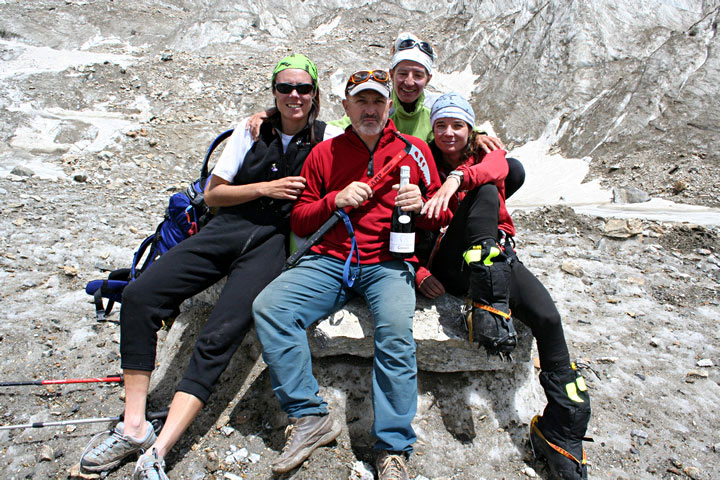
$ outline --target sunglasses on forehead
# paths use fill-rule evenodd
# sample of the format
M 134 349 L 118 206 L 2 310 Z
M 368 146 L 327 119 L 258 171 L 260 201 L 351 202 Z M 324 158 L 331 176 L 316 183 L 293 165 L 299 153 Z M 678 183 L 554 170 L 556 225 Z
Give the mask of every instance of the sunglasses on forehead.
M 416 46 L 424 53 L 434 59 L 435 57 L 434 51 L 432 47 L 428 42 L 422 41 L 418 42 L 413 39 L 406 39 L 397 44 L 397 50 L 408 50 L 413 48 Z
M 390 77 L 387 71 L 381 70 L 373 70 L 367 71 L 359 71 L 352 74 L 347 84 L 361 84 L 366 82 L 371 79 L 377 82 L 382 83 L 387 83 Z
M 314 85 L 310 83 L 300 83 L 296 84 L 281 82 L 282 83 L 277 83 L 273 86 L 279 93 L 284 94 L 290 94 L 295 89 L 299 95 L 307 94 L 311 93 L 314 89 Z

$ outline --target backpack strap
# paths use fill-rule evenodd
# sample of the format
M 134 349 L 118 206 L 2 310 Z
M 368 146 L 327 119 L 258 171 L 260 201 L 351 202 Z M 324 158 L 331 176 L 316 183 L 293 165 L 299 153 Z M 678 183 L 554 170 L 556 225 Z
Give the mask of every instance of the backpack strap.
M 87 293 L 93 296 L 93 302 L 95 306 L 96 314 L 96 318 L 98 322 L 102 322 L 109 321 L 115 323 L 119 323 L 119 321 L 111 320 L 107 318 L 111 313 L 115 303 L 121 301 L 123 291 L 129 282 L 126 280 L 116 280 L 109 278 L 104 280 L 95 280 L 88 283 L 85 289 Z M 110 277 L 117 272 L 127 271 L 127 269 L 122 269 L 111 273 Z M 107 304 L 103 306 L 103 298 L 107 298 Z
M 317 121 L 313 122 L 314 136 L 318 143 L 323 141 L 324 137 L 324 133 L 326 128 L 326 123 L 322 121 L 316 120 Z
M 217 136 L 210 146 L 205 156 L 201 170 L 201 188 L 203 191 L 206 186 L 206 183 L 212 170 L 213 169 L 209 169 L 209 161 L 211 157 L 214 150 L 225 140 L 232 135 L 234 129 L 229 129 Z

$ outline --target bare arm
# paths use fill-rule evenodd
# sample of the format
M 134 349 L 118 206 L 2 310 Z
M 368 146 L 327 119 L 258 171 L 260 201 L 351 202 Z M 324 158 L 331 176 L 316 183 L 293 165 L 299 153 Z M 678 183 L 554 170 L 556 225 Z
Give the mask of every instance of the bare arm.
M 298 176 L 290 176 L 267 182 L 260 182 L 243 185 L 234 185 L 219 176 L 212 175 L 204 193 L 206 205 L 213 207 L 219 207 L 232 206 L 248 202 L 265 196 L 277 199 L 290 200 L 294 201 L 299 197 L 305 186 L 305 178 Z
M 264 111 L 255 113 L 248 119 L 246 128 L 250 131 L 253 141 L 257 141 L 259 137 L 260 130 L 262 123 L 268 120 L 277 110 L 274 106 Z

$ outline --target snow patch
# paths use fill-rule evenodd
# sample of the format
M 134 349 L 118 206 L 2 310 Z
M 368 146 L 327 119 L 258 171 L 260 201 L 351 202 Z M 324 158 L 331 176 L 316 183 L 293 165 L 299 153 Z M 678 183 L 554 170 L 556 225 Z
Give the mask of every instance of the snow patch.
M 132 56 L 98 52 L 100 53 L 74 50 L 60 50 L 48 47 L 37 47 L 12 41 L 0 40 L 0 45 L 9 51 L 11 58 L 0 63 L 0 79 L 12 77 L 62 71 L 74 66 L 83 65 L 100 64 L 108 62 L 125 67 L 136 62 L 136 58 Z

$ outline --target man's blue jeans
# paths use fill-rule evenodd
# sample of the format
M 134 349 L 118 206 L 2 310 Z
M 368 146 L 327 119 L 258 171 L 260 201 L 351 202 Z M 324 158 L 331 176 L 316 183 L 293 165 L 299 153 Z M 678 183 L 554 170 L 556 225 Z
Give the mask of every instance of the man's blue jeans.
M 362 265 L 362 271 L 352 288 L 342 286 L 343 261 L 326 255 L 308 255 L 293 268 L 284 272 L 266 287 L 256 298 L 253 305 L 256 331 L 263 348 L 263 358 L 269 367 L 273 388 L 283 410 L 291 417 L 300 417 L 327 413 L 327 404 L 319 395 L 319 386 L 312 373 L 311 356 L 305 329 L 337 310 L 358 294 L 364 297 L 373 315 L 375 328 L 375 350 L 373 370 L 373 395 L 374 419 L 372 434 L 376 439 L 375 449 L 411 452 L 416 436 L 411 424 L 417 409 L 417 369 L 412 324 L 415 306 L 414 273 L 412 266 L 404 261 L 396 260 L 370 265 Z

